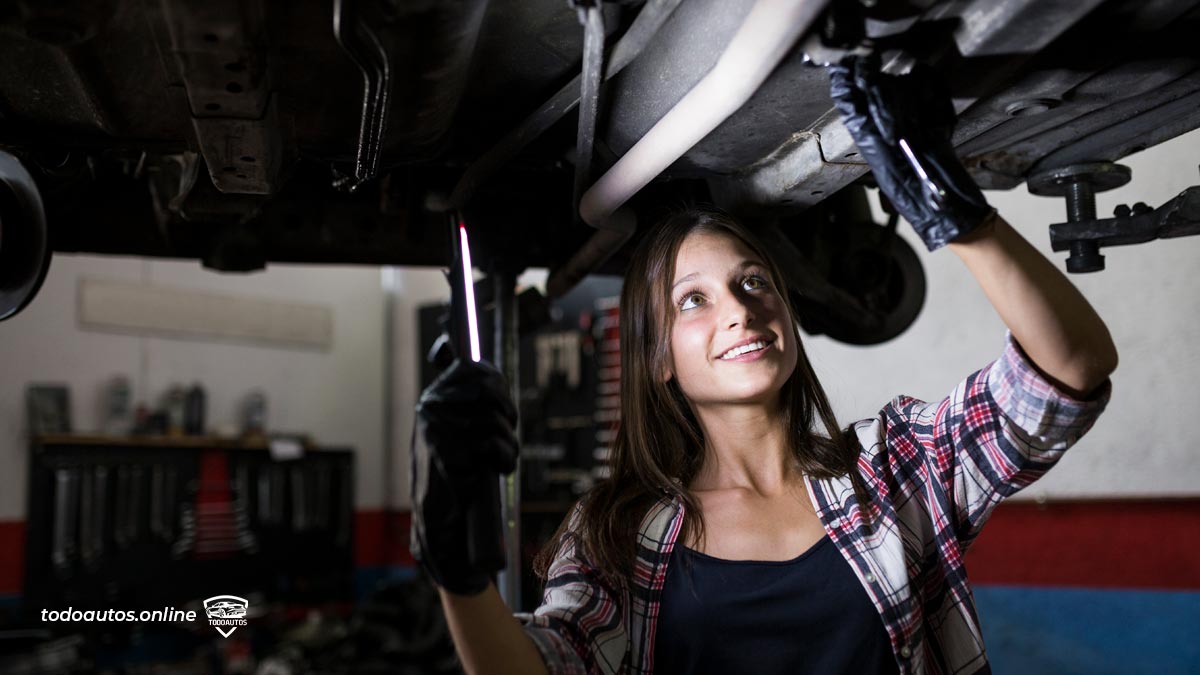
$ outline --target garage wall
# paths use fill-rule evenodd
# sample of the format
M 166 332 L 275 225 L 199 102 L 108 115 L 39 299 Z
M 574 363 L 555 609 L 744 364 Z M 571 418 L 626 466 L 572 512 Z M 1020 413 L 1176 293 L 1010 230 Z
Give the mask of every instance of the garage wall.
M 1051 473 L 1012 499 L 1200 496 L 1200 431 L 1187 421 L 1200 400 L 1194 383 L 1200 380 L 1200 352 L 1191 346 L 1200 329 L 1200 276 L 1192 272 L 1200 258 L 1200 236 L 1104 250 L 1108 269 L 1099 273 L 1070 277 L 1105 320 L 1118 347 L 1122 361 L 1113 378 L 1114 394 L 1108 410 L 1073 452 L 1069 452 Z M 820 336 L 806 338 L 806 348 L 842 423 L 875 414 L 891 397 L 904 393 L 931 401 L 942 397 L 970 373 L 1000 356 L 1005 327 L 962 262 L 948 250 L 929 254 L 907 225 L 898 230 L 921 257 L 927 276 L 928 293 L 924 309 L 911 329 L 892 342 L 872 347 L 851 347 Z M 407 452 L 417 391 L 416 378 L 407 376 L 418 367 L 415 308 L 446 297 L 446 284 L 439 271 L 405 269 L 397 274 L 395 323 L 396 347 L 396 508 L 409 508 Z M 1108 216 L 1117 204 L 1143 201 L 1155 207 L 1191 185 L 1200 184 L 1200 130 L 1121 160 L 1133 169 L 1133 180 L 1125 187 L 1098 195 L 1097 213 Z M 988 191 L 986 196 L 1021 234 L 1062 269 L 1065 254 L 1051 252 L 1047 225 L 1066 220 L 1063 200 L 1031 196 L 1023 186 L 1010 191 Z M 544 283 L 544 271 L 529 271 L 521 283 Z M 875 203 L 877 221 L 885 220 Z
M 320 445 L 353 447 L 357 452 L 357 499 L 359 508 L 381 504 L 382 480 L 377 469 L 383 448 L 382 397 L 384 378 L 382 369 L 384 293 L 378 268 L 271 265 L 266 271 L 247 275 L 217 274 L 191 262 L 92 256 L 56 255 L 40 295 L 23 313 L 0 325 L 0 466 L 0 520 L 25 518 L 27 437 L 25 431 L 24 387 L 31 382 L 65 383 L 71 388 L 73 426 L 76 431 L 96 431 L 101 425 L 101 389 L 112 376 L 128 376 L 135 399 L 155 404 L 171 385 L 199 382 L 206 388 L 208 428 L 237 427 L 238 404 L 248 391 L 259 387 L 267 394 L 269 429 L 311 434 Z M 122 335 L 81 330 L 76 323 L 77 288 L 80 277 L 122 280 L 265 299 L 326 305 L 333 311 L 333 337 L 330 351 L 187 339 Z
M 1200 236 L 1104 250 L 1108 269 L 1098 273 L 1070 277 L 1107 323 L 1120 352 L 1121 363 L 1113 378 L 1114 392 L 1109 408 L 1082 442 L 1045 477 L 1012 499 L 1155 497 L 1200 496 L 1200 430 L 1188 421 L 1200 399 L 1195 383 L 1200 381 L 1200 352 L 1191 345 L 1200 332 L 1200 276 L 1193 272 L 1200 258 Z M 1000 356 L 1005 327 L 960 259 L 948 250 L 929 253 L 908 226 L 900 227 L 900 233 L 918 253 L 927 272 L 927 302 L 913 327 L 898 339 L 873 347 L 851 347 L 820 336 L 807 338 L 805 345 L 841 423 L 873 415 L 891 398 L 901 393 L 932 401 L 942 397 L 970 373 Z M 396 386 L 397 508 L 408 509 L 407 451 L 418 385 L 404 373 L 417 367 L 415 309 L 423 303 L 445 299 L 446 287 L 440 271 L 407 269 L 398 274 L 396 321 Z M 1121 160 L 1133 170 L 1133 180 L 1124 187 L 1097 196 L 1097 213 L 1108 216 L 1117 204 L 1143 201 L 1155 207 L 1192 185 L 1200 183 L 1200 130 Z M 1063 270 L 1065 255 L 1050 250 L 1048 224 L 1066 221 L 1063 200 L 1031 196 L 1023 186 L 1011 191 L 987 191 L 986 196 L 1026 239 Z M 529 271 L 521 283 L 544 283 L 544 271 Z M 885 220 L 875 201 L 877 221 Z
M 393 327 L 395 346 L 393 368 L 394 386 L 393 439 L 395 454 L 393 508 L 407 510 L 411 508 L 409 477 L 410 447 L 415 405 L 419 394 L 420 368 L 425 355 L 421 352 L 417 319 L 418 308 L 427 304 L 447 302 L 449 298 L 449 286 L 442 271 L 437 269 L 398 269 L 392 292 L 394 300 Z
M 1109 407 L 1086 437 L 1053 470 L 1013 499 L 1200 495 L 1200 429 L 1192 422 L 1199 399 L 1200 352 L 1194 345 L 1200 330 L 1200 237 L 1186 237 L 1102 250 L 1107 264 L 1106 271 L 1070 277 L 1108 325 L 1120 353 L 1120 365 L 1112 378 L 1114 390 Z M 874 347 L 850 347 L 823 337 L 810 337 L 804 343 L 841 422 L 873 415 L 893 396 L 904 393 L 926 400 L 942 399 L 966 376 L 1001 355 L 1005 327 L 962 261 L 947 249 L 929 253 L 908 226 L 898 229 L 920 256 L 927 275 L 927 301 L 914 326 L 894 341 Z M 1122 188 L 1097 195 L 1097 214 L 1108 217 L 1117 204 L 1143 201 L 1155 207 L 1192 185 L 1200 184 L 1200 130 L 1121 160 L 1132 169 L 1132 181 Z M 1026 239 L 1064 270 L 1065 254 L 1050 251 L 1048 224 L 1066 221 L 1064 200 L 1031 196 L 1023 186 L 1007 192 L 988 191 L 986 197 Z
M 358 452 L 358 508 L 382 519 L 383 497 L 385 304 L 392 302 L 394 491 L 391 507 L 408 509 L 408 450 L 419 365 L 416 308 L 447 297 L 445 281 L 438 270 L 398 270 L 393 274 L 375 268 L 274 266 L 260 274 L 219 276 L 192 262 L 58 255 L 37 301 L 18 317 L 0 325 L 0 506 L 0 521 L 22 521 L 25 511 L 24 386 L 30 381 L 67 383 L 72 387 L 74 427 L 83 431 L 99 427 L 99 388 L 115 373 L 130 376 L 137 399 L 156 400 L 171 383 L 201 381 L 208 389 L 210 426 L 235 424 L 237 401 L 254 386 L 267 390 L 271 428 L 311 433 L 320 444 L 353 446 Z M 1200 371 L 1200 355 L 1190 345 L 1200 328 L 1200 278 L 1192 272 L 1200 255 L 1200 238 L 1193 237 L 1107 250 L 1108 270 L 1072 278 L 1109 324 L 1121 354 L 1111 406 L 1088 436 L 1049 475 L 1015 498 L 1198 496 L 1200 489 L 1200 456 L 1194 450 L 1200 435 L 1190 423 Z M 928 254 L 907 227 L 900 229 L 925 264 L 929 289 L 925 310 L 907 334 L 885 345 L 866 348 L 845 346 L 822 337 L 808 337 L 806 346 L 842 422 L 872 415 L 893 396 L 904 393 L 930 400 L 946 395 L 964 376 L 999 356 L 1004 327 L 961 262 L 949 251 Z M 79 330 L 75 318 L 76 289 L 80 277 L 119 279 L 289 301 L 324 304 L 334 308 L 334 338 L 329 353 L 230 343 L 107 334 Z M 1098 196 L 1098 212 L 1108 214 L 1117 203 L 1139 201 L 1157 205 L 1199 180 L 1200 131 L 1126 159 L 1135 177 L 1129 186 Z M 1065 218 L 1061 201 L 1034 197 L 1022 189 L 988 193 L 988 197 L 1027 239 L 1061 265 L 1064 256 L 1050 253 L 1046 225 Z M 405 557 L 403 522 L 393 543 L 360 558 L 385 562 Z

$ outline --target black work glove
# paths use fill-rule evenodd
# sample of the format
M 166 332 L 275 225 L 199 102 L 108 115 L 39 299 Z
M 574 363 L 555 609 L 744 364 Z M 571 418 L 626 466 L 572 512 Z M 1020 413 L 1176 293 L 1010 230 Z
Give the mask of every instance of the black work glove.
M 871 168 L 880 189 L 901 216 L 911 224 L 931 252 L 977 228 L 994 212 L 978 187 L 957 158 L 950 141 L 956 118 L 947 92 L 927 66 L 916 65 L 909 75 L 894 76 L 881 73 L 878 55 L 850 57 L 830 69 L 832 98 L 859 150 Z
M 417 405 L 412 454 L 412 486 L 413 514 L 410 546 L 414 557 L 439 586 L 455 594 L 474 595 L 485 590 L 493 574 L 503 566 L 503 558 L 493 551 L 474 551 L 482 535 L 482 541 L 503 542 L 496 497 L 499 475 L 515 470 L 518 446 L 515 430 L 518 415 L 503 374 L 488 363 L 457 359 L 421 395 Z

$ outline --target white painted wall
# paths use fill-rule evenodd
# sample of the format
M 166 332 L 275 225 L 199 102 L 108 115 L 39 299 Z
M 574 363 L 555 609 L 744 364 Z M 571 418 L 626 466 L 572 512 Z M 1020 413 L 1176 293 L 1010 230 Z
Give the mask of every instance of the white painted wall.
M 101 388 L 115 374 L 130 377 L 135 399 L 155 403 L 171 384 L 200 382 L 207 390 L 207 423 L 210 429 L 237 425 L 238 403 L 247 392 L 258 387 L 267 393 L 269 429 L 308 433 L 321 445 L 353 447 L 357 453 L 357 501 L 360 508 L 380 505 L 383 482 L 378 470 L 383 445 L 382 414 L 383 292 L 378 268 L 271 265 L 266 271 L 249 275 L 217 274 L 193 262 L 93 256 L 56 255 L 42 290 L 32 304 L 18 316 L 0 325 L 0 467 L 0 519 L 24 519 L 28 444 L 25 429 L 24 389 L 29 382 L 58 382 L 71 386 L 73 428 L 90 432 L 101 428 Z M 332 349 L 320 351 L 234 343 L 111 334 L 81 330 L 75 322 L 78 278 L 98 277 L 331 306 L 334 318 Z
M 1120 352 L 1121 364 L 1113 377 L 1114 393 L 1108 409 L 1085 438 L 1046 476 L 1014 499 L 1134 496 L 1194 496 L 1200 494 L 1200 430 L 1188 421 L 1200 399 L 1200 351 L 1191 346 L 1200 335 L 1200 275 L 1194 272 L 1200 262 L 1200 236 L 1102 250 L 1108 265 L 1104 272 L 1070 277 L 1106 321 Z M 906 334 L 886 344 L 872 347 L 851 347 L 820 336 L 807 338 L 806 347 L 841 422 L 874 415 L 891 398 L 902 393 L 933 401 L 942 397 L 971 372 L 1000 356 L 1005 327 L 959 258 L 946 250 L 928 253 L 910 228 L 899 229 L 921 258 L 927 274 L 928 294 L 923 312 Z M 402 271 L 396 316 L 397 354 L 397 417 L 396 421 L 398 508 L 409 508 L 407 452 L 417 391 L 416 378 L 404 374 L 417 368 L 415 312 L 418 305 L 446 298 L 446 285 L 439 271 Z M 1200 180 L 1200 130 L 1122 160 L 1134 171 L 1129 185 L 1097 196 L 1098 215 L 1109 215 L 1117 204 L 1144 201 L 1155 207 Z M 1063 200 L 1031 196 L 1023 186 L 1008 192 L 987 192 L 986 196 L 1027 240 L 1062 268 L 1065 254 L 1050 251 L 1048 224 L 1066 220 Z M 545 271 L 530 271 L 520 282 L 544 285 Z
M 447 301 L 450 295 L 449 286 L 443 273 L 437 269 L 402 269 L 397 273 L 394 291 L 393 333 L 396 345 L 393 365 L 395 406 L 392 427 L 396 461 L 393 474 L 395 490 L 392 507 L 408 511 L 411 507 L 411 492 L 409 482 L 410 448 L 416 401 L 419 394 L 420 365 L 426 354 L 421 353 L 417 320 L 417 310 L 422 305 Z
M 1014 498 L 1200 495 L 1200 429 L 1192 419 L 1200 402 L 1200 352 L 1195 345 L 1200 336 L 1200 237 L 1187 237 L 1103 250 L 1108 268 L 1102 272 L 1069 277 L 1107 323 L 1120 353 L 1120 365 L 1112 378 L 1113 394 L 1109 407 L 1092 430 L 1042 479 Z M 1005 327 L 958 256 L 944 249 L 929 254 L 908 226 L 899 229 L 923 260 L 928 282 L 926 305 L 913 327 L 892 342 L 868 348 L 847 346 L 823 337 L 809 338 L 805 344 L 841 422 L 871 416 L 893 396 L 904 393 L 926 400 L 940 399 L 970 373 L 1000 356 Z M 1097 215 L 1108 216 L 1117 204 L 1143 201 L 1156 207 L 1189 186 L 1200 184 L 1200 131 L 1195 131 L 1121 161 L 1132 168 L 1132 181 L 1122 188 L 1097 195 Z M 1031 196 L 1023 185 L 1009 192 L 985 192 L 988 199 L 1024 237 L 1063 269 L 1066 254 L 1050 251 L 1048 224 L 1066 221 L 1064 200 Z
M 419 358 L 416 311 L 420 305 L 445 299 L 449 292 L 440 270 L 398 270 L 388 291 L 377 268 L 272 266 L 263 274 L 220 276 L 191 262 L 58 255 L 37 301 L 0 329 L 0 520 L 25 517 L 26 457 L 24 389 L 29 381 L 70 383 L 74 425 L 83 431 L 100 427 L 100 388 L 112 375 L 125 374 L 133 381 L 135 398 L 156 400 L 171 383 L 203 382 L 208 392 L 210 426 L 235 423 L 237 401 L 253 387 L 267 390 L 271 428 L 312 433 L 321 444 L 353 446 L 358 452 L 358 508 L 378 508 L 383 503 L 383 368 L 384 302 L 393 293 L 394 378 L 393 441 L 395 450 L 393 507 L 408 508 L 408 448 L 418 385 Z M 1110 407 L 1094 428 L 1049 475 L 1016 498 L 1084 496 L 1193 495 L 1200 493 L 1200 430 L 1190 423 L 1200 374 L 1200 353 L 1191 346 L 1200 333 L 1200 275 L 1193 273 L 1200 258 L 1200 236 L 1106 250 L 1108 270 L 1071 278 L 1106 320 L 1122 355 Z M 891 343 L 867 348 L 846 346 L 823 337 L 808 338 L 805 345 L 842 421 L 870 416 L 895 395 L 905 393 L 930 401 L 942 397 L 969 373 L 997 357 L 1002 347 L 1003 325 L 962 263 L 947 250 L 929 254 L 906 226 L 900 230 L 922 257 L 929 282 L 926 306 L 913 328 Z M 325 352 L 80 331 L 75 322 L 76 282 L 85 275 L 332 305 L 335 318 L 333 349 Z M 1126 187 L 1098 196 L 1098 212 L 1107 215 L 1117 203 L 1143 201 L 1156 206 L 1200 179 L 1200 132 L 1193 133 L 1123 160 L 1133 168 L 1133 181 Z M 988 198 L 1028 240 L 1061 265 L 1065 255 L 1049 251 L 1047 224 L 1066 218 L 1061 200 L 1032 197 L 1023 187 L 1009 192 L 988 192 Z

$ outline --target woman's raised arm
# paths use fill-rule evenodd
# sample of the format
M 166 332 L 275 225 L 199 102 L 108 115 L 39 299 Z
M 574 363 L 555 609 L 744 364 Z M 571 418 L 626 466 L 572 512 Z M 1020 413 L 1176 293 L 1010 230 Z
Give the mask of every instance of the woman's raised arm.
M 950 141 L 956 120 L 948 93 L 930 68 L 918 65 L 905 77 L 883 74 L 878 55 L 850 58 L 831 68 L 831 95 L 886 199 L 911 224 L 931 252 L 948 244 L 967 265 L 1025 353 L 1052 383 L 1078 398 L 1084 398 L 1104 382 L 1117 365 L 1117 353 L 1107 327 L 1065 275 L 997 215 L 960 162 Z
M 479 594 L 471 596 L 458 595 L 439 589 L 443 609 L 462 665 L 468 675 L 515 674 L 543 675 L 549 672 L 537 648 L 504 602 L 494 584 L 489 584 L 486 590 Z
M 1061 271 L 1038 251 L 997 214 L 986 225 L 948 246 L 963 260 L 1016 340 L 1045 376 L 1065 392 L 1083 400 L 1108 378 L 1118 364 L 1117 351 L 1106 325 L 1083 296 Z

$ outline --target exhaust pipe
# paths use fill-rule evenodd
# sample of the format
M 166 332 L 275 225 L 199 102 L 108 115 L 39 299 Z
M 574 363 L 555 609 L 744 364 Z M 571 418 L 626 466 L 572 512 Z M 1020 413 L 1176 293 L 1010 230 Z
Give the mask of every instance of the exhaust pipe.
M 579 252 L 548 278 L 548 293 L 552 296 L 562 295 L 581 278 L 593 271 L 632 236 L 629 218 L 620 216 L 617 210 L 635 194 L 746 103 L 817 18 L 827 4 L 826 0 L 758 0 L 711 70 L 582 196 L 579 207 L 581 219 L 598 230 Z

